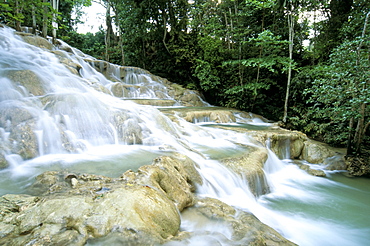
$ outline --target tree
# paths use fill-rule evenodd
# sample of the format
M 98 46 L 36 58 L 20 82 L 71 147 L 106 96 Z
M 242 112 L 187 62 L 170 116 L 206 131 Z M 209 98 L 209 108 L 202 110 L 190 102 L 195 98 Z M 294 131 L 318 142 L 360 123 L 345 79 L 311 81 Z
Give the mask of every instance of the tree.
M 292 74 L 293 55 L 294 39 L 295 31 L 294 27 L 297 20 L 296 19 L 299 15 L 299 11 L 298 7 L 299 5 L 299 1 L 289 0 L 280 0 L 279 2 L 280 8 L 284 8 L 287 16 L 287 20 L 289 37 L 288 39 L 289 41 L 288 46 L 289 44 L 289 59 L 288 74 L 286 90 L 285 102 L 284 105 L 283 122 L 286 123 L 287 119 L 288 104 L 290 87 Z
M 344 24 L 349 22 L 350 15 L 354 0 L 330 0 L 328 4 L 324 6 L 324 12 L 326 12 L 329 17 L 322 21 L 322 27 L 319 31 L 320 33 L 316 39 L 315 46 L 319 55 L 319 61 L 325 62 L 328 58 L 333 49 L 340 45 L 346 38 L 340 35 L 340 31 L 343 25 Z
M 370 11 L 365 18 L 362 34 L 353 40 L 345 41 L 331 53 L 328 65 L 319 66 L 315 68 L 323 71 L 323 76 L 315 80 L 312 87 L 306 89 L 306 93 L 310 93 L 310 98 L 309 102 L 314 104 L 311 108 L 312 115 L 323 119 L 317 129 L 326 135 L 325 141 L 344 145 L 347 141 L 347 155 L 356 155 L 361 153 L 361 145 L 367 129 L 369 125 L 369 113 L 368 104 L 370 101 L 370 90 L 369 86 L 370 80 L 370 59 L 369 55 L 370 43 L 370 37 L 366 32 Z
M 41 5 L 41 0 L 34 0 L 36 1 L 26 0 L 22 1 L 16 0 L 8 0 L 0 4 L 0 18 L 1 22 L 10 26 L 14 28 L 18 31 L 21 31 L 21 27 L 25 22 L 31 26 L 35 26 L 30 23 L 27 23 L 28 20 L 36 21 L 35 15 L 39 12 L 35 10 L 40 9 Z M 30 13 L 32 13 L 32 18 L 30 14 Z
M 257 38 L 250 38 L 248 44 L 252 47 L 256 47 L 260 51 L 258 57 L 249 58 L 249 59 L 226 62 L 223 64 L 241 64 L 246 67 L 251 68 L 257 68 L 256 78 L 248 81 L 247 83 L 232 87 L 225 91 L 226 94 L 231 94 L 242 95 L 243 99 L 246 96 L 250 98 L 250 106 L 249 108 L 252 112 L 257 97 L 261 90 L 266 90 L 270 88 L 272 81 L 267 78 L 263 78 L 261 74 L 261 69 L 265 75 L 269 72 L 271 73 L 286 72 L 292 65 L 290 58 L 279 55 L 284 45 L 288 42 L 280 39 L 280 36 L 276 36 L 269 30 L 265 30 L 259 34 Z

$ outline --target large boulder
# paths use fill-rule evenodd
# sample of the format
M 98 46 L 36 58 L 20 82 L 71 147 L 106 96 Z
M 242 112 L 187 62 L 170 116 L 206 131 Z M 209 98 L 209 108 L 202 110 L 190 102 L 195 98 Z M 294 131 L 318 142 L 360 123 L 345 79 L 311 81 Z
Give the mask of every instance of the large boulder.
M 220 160 L 220 162 L 238 174 L 243 178 L 245 177 L 248 181 L 249 186 L 251 191 L 255 196 L 259 196 L 267 193 L 270 191 L 268 183 L 266 179 L 265 174 L 263 170 L 264 165 L 268 157 L 268 153 L 266 148 L 253 146 L 248 146 L 244 154 L 239 156 L 226 158 Z
M 202 180 L 199 174 L 195 168 L 196 164 L 192 160 L 185 156 L 177 153 L 174 157 L 165 156 L 159 157 L 155 159 L 152 166 L 144 166 L 139 169 L 139 173 L 145 174 L 149 179 L 147 183 L 152 185 L 158 189 L 163 191 L 169 199 L 171 199 L 176 205 L 180 212 L 185 208 L 193 205 L 194 201 L 194 196 L 193 192 L 195 191 L 196 184 L 201 184 Z
M 29 159 L 37 156 L 39 151 L 38 140 L 34 130 L 36 125 L 37 117 L 37 112 L 32 111 L 26 103 L 15 103 L 11 101 L 1 103 L 0 110 L 0 169 L 8 166 L 9 164 L 5 157 L 5 155 L 10 153 L 20 155 L 24 159 Z
M 67 54 L 60 50 L 55 50 L 51 52 L 54 53 L 62 64 L 68 69 L 69 69 L 69 71 L 75 75 L 79 76 L 80 75 L 79 72 L 81 69 L 82 68 L 80 64 L 73 62 Z
M 13 83 L 22 87 L 23 88 L 25 88 L 30 95 L 38 96 L 46 94 L 45 93 L 45 87 L 44 89 L 45 84 L 42 80 L 35 72 L 28 70 L 13 70 L 5 73 L 5 76 L 9 78 Z M 21 92 L 24 93 L 23 89 Z
M 13 128 L 9 136 L 9 140 L 11 147 L 11 152 L 19 155 L 24 159 L 31 159 L 39 155 L 39 146 L 37 137 L 34 131 L 36 127 L 35 128 L 36 123 L 34 120 L 30 120 L 19 124 Z
M 0 245 L 26 245 L 31 242 L 35 245 L 63 245 L 67 244 L 80 245 L 85 245 L 88 240 L 117 240 L 123 243 L 146 244 L 156 244 L 163 243 L 177 234 L 180 227 L 180 216 L 179 211 L 194 204 L 194 193 L 196 184 L 202 182 L 201 178 L 196 170 L 194 162 L 182 155 L 174 153 L 173 156 L 165 156 L 155 159 L 152 165 L 144 166 L 136 173 L 129 170 L 117 179 L 98 175 L 70 173 L 51 171 L 39 175 L 34 183 L 29 189 L 30 195 L 7 195 L 0 197 Z
M 2 212 L 7 208 L 9 212 L 3 216 L 3 225 L 0 234 L 5 235 L 0 241 L 1 245 L 25 245 L 31 242 L 41 245 L 59 245 L 64 242 L 75 245 L 84 245 L 89 237 L 102 237 L 113 231 L 121 231 L 130 230 L 139 231 L 152 237 L 153 241 L 160 242 L 167 238 L 176 234 L 180 225 L 180 217 L 175 205 L 163 194 L 147 186 L 126 184 L 109 191 L 101 194 L 95 192 L 91 195 L 57 196 L 43 198 L 24 196 L 20 195 L 13 197 L 3 196 Z M 17 204 L 26 204 L 21 207 Z
M 32 34 L 19 32 L 16 32 L 16 34 L 22 37 L 24 41 L 30 44 L 38 47 L 44 49 L 48 50 L 52 50 L 53 46 L 53 44 L 46 39 Z
M 128 112 L 124 110 L 116 112 L 112 115 L 112 121 L 114 125 L 117 130 L 117 137 L 119 141 L 124 143 L 127 144 L 142 144 L 143 134 L 142 132 L 143 130 L 140 125 L 141 121 L 136 115 L 131 114 Z
M 211 109 L 197 110 L 191 111 L 186 113 L 183 117 L 186 121 L 193 123 L 205 122 L 224 123 L 228 123 L 235 122 L 235 117 L 233 113 L 231 111 L 227 110 L 215 110 Z
M 202 242 L 207 245 L 292 245 L 296 245 L 283 237 L 279 233 L 270 227 L 264 224 L 259 220 L 254 215 L 244 211 L 238 210 L 216 199 L 210 198 L 201 198 L 203 199 L 198 199 L 194 206 L 185 210 L 182 215 L 183 219 L 197 218 L 198 223 L 194 227 L 192 232 L 186 233 L 179 238 L 174 238 L 183 243 L 183 245 L 191 245 L 191 242 L 197 241 L 200 246 Z M 225 228 L 220 232 L 218 228 Z M 170 245 L 177 245 L 175 244 L 167 244 Z
M 280 159 L 287 158 L 292 159 L 296 159 L 300 157 L 306 140 L 308 139 L 306 135 L 302 133 L 296 131 L 292 131 L 286 130 L 276 126 L 271 127 L 271 129 L 267 129 L 255 131 L 247 131 L 251 136 L 263 145 L 271 149 Z
M 3 169 L 8 167 L 9 165 L 6 159 L 5 158 L 5 154 L 0 152 L 0 169 Z
M 9 132 L 12 131 L 12 127 L 14 127 L 20 124 L 36 118 L 36 113 L 31 110 L 30 111 L 30 107 L 28 107 L 26 103 L 3 102 L 0 107 L 0 127 Z
M 333 156 L 337 154 L 327 145 L 323 143 L 319 142 L 309 139 L 308 138 L 305 142 L 304 147 L 302 151 L 301 158 L 313 164 L 322 163 L 328 158 Z

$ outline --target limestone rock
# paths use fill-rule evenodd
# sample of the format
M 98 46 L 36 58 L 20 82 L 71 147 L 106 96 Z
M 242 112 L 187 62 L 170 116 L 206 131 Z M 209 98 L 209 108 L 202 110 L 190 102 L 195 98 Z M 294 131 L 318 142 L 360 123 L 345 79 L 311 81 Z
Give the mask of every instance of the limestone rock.
M 136 90 L 140 87 L 132 85 L 125 85 L 119 82 L 115 82 L 111 87 L 111 90 L 112 94 L 116 97 L 128 97 L 130 90 Z
M 195 164 L 192 160 L 181 154 L 173 153 L 172 156 L 163 156 L 154 160 L 152 165 L 144 166 L 136 173 L 127 170 L 120 178 L 112 178 L 99 175 L 67 173 L 63 172 L 49 171 L 37 176 L 34 184 L 29 188 L 29 192 L 34 195 L 7 195 L 0 197 L 0 245 L 25 245 L 31 242 L 37 245 L 61 245 L 66 244 L 85 245 L 88 240 L 98 242 L 116 240 L 122 242 L 160 244 L 178 234 L 180 226 L 180 218 L 179 211 L 194 204 L 194 193 L 196 184 L 200 184 L 202 180 L 196 169 Z
M 332 150 L 325 144 L 315 141 L 308 139 L 307 140 L 302 151 L 301 158 L 311 163 L 315 164 L 324 162 L 325 159 L 331 157 L 335 155 L 335 152 Z
M 0 169 L 3 169 L 8 167 L 9 165 L 5 158 L 5 157 L 3 153 L 0 153 Z
M 203 122 L 227 123 L 235 122 L 235 118 L 234 114 L 230 111 L 226 110 L 210 110 L 204 109 L 206 110 L 199 111 L 195 111 L 187 112 L 184 118 L 186 121 L 194 123 Z
M 159 106 L 163 107 L 174 106 L 176 103 L 176 101 L 169 99 L 165 100 L 167 99 L 128 99 L 128 100 L 136 103 L 142 105 L 146 105 Z
M 196 184 L 201 184 L 202 180 L 195 168 L 195 163 L 187 157 L 183 155 L 178 154 L 172 157 L 164 156 L 155 159 L 152 166 L 144 166 L 139 169 L 139 173 L 147 174 L 145 175 L 150 178 L 148 184 L 152 185 L 158 189 L 163 191 L 169 199 L 171 199 L 176 205 L 180 212 L 186 207 L 193 205 L 194 201 L 194 193 Z
M 122 111 L 118 112 L 117 112 L 112 116 L 114 124 L 116 127 L 118 140 L 127 144 L 142 144 L 142 137 L 143 139 L 142 131 L 143 131 L 139 123 L 140 123 L 140 119 L 139 119 L 134 115 L 130 115 L 128 112 Z
M 59 50 L 56 50 L 51 52 L 53 53 L 58 57 L 59 61 L 75 75 L 78 75 L 79 77 L 79 72 L 82 67 L 81 66 L 81 65 L 74 62 L 70 59 L 69 58 L 65 53 Z
M 30 94 L 36 96 L 44 95 L 45 93 L 44 83 L 40 77 L 32 71 L 28 70 L 16 70 L 12 71 L 8 71 L 5 75 L 7 77 L 12 81 L 17 84 L 24 87 L 29 93 Z
M 347 165 L 346 163 L 343 155 L 337 155 L 325 159 L 323 163 L 323 166 L 324 164 L 326 170 L 347 170 Z
M 190 106 L 197 107 L 204 106 L 205 104 L 201 99 L 200 101 L 200 97 L 198 93 L 194 91 L 187 91 L 177 98 L 176 99 L 181 102 L 182 105 L 192 107 Z
M 299 132 L 286 130 L 281 128 L 276 128 L 270 129 L 249 132 L 253 137 L 262 144 L 268 147 L 281 159 L 286 158 L 295 159 L 300 157 L 306 140 L 308 139 L 307 136 Z
M 30 34 L 17 32 L 18 35 L 22 36 L 23 40 L 28 43 L 32 45 L 37 46 L 37 47 L 49 50 L 51 50 L 53 47 L 52 43 L 51 43 L 46 39 L 39 36 L 37 36 Z
M 319 169 L 311 168 L 310 165 L 306 164 L 304 164 L 301 163 L 297 165 L 301 168 L 300 169 L 304 170 L 309 174 L 315 176 L 322 177 L 326 177 L 326 175 L 324 171 Z
M 9 142 L 11 143 L 12 149 L 12 153 L 18 154 L 19 155 L 24 159 L 30 159 L 35 157 L 39 155 L 38 148 L 38 144 L 37 137 L 34 131 L 35 127 L 35 123 L 36 124 L 34 120 L 30 120 L 28 121 L 17 125 L 17 126 L 13 127 L 12 131 L 9 136 Z
M 9 132 L 12 131 L 12 127 L 14 127 L 18 125 L 27 121 L 31 120 L 37 116 L 31 111 L 27 109 L 27 105 L 22 103 L 16 104 L 5 104 L 5 103 L 0 106 L 0 127 L 4 129 Z
M 26 203 L 26 199 L 30 200 L 29 196 L 20 195 L 16 198 L 2 197 L 6 202 L 7 210 L 3 208 L 2 211 L 10 211 L 1 222 L 5 223 L 0 232 L 3 236 L 0 240 L 0 244 L 17 245 L 24 245 L 28 242 L 51 245 L 59 244 L 66 241 L 75 245 L 84 245 L 89 237 L 95 238 L 104 236 L 113 231 L 121 231 L 130 230 L 139 231 L 150 236 L 153 241 L 160 242 L 168 237 L 176 234 L 180 224 L 180 218 L 176 206 L 162 193 L 150 187 L 136 184 L 120 186 L 102 193 L 93 192 L 89 194 L 73 195 L 62 195 L 48 196 L 30 206 L 20 209 L 18 204 Z M 37 200 L 36 196 L 30 199 Z M 14 229 L 13 225 L 18 225 Z
M 198 236 L 198 232 L 206 229 L 207 228 L 214 228 L 218 225 L 222 225 L 229 229 L 228 238 L 216 232 L 211 231 L 205 232 L 199 232 L 205 235 L 203 238 L 210 245 L 213 243 L 217 244 L 230 245 L 295 245 L 295 244 L 282 237 L 280 234 L 270 227 L 264 224 L 251 214 L 234 208 L 216 199 L 208 198 L 202 198 L 197 201 L 194 207 L 189 208 L 184 211 L 183 214 L 184 219 L 194 217 L 196 217 L 199 223 L 196 227 L 194 232 L 186 235 L 185 238 L 179 238 L 178 240 L 186 245 L 186 242 L 190 242 L 190 238 Z
M 248 146 L 248 150 L 244 154 L 240 156 L 227 158 L 220 160 L 220 162 L 241 176 L 247 178 L 250 189 L 254 195 L 259 196 L 265 194 L 269 192 L 269 187 L 263 170 L 264 164 L 268 157 L 268 153 L 266 148 L 260 147 L 254 147 Z

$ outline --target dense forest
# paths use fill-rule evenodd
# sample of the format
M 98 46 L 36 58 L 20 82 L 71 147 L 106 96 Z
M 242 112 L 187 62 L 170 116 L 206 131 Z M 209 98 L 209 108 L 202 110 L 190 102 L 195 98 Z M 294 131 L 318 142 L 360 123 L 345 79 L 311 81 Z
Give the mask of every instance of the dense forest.
M 90 6 L 91 0 L 5 0 L 0 5 L 0 22 L 19 30 L 24 26 L 31 27 L 41 35 L 59 38 L 92 56 L 125 66 L 137 66 L 191 89 L 199 90 L 212 105 L 231 107 L 260 114 L 274 121 L 280 121 L 288 128 L 302 131 L 312 138 L 340 147 L 346 147 L 348 156 L 363 154 L 369 149 L 369 140 L 370 64 L 370 2 L 366 0 L 266 0 L 262 1 L 250 0 L 104 0 L 97 1 L 106 8 L 106 28 L 96 33 L 79 34 L 74 30 L 80 18 L 82 6 Z

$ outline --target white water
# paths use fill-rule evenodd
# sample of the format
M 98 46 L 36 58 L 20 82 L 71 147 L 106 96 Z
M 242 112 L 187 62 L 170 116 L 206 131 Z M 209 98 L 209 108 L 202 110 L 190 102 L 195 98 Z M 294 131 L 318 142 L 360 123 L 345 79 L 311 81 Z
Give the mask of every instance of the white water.
M 81 66 L 80 76 L 73 75 L 53 54 L 25 43 L 9 29 L 0 28 L 0 109 L 22 109 L 23 123 L 33 118 L 36 126 L 34 131 L 38 145 L 36 158 L 25 160 L 10 147 L 20 143 L 9 140 L 15 123 L 15 117 L 9 117 L 0 124 L 1 150 L 10 166 L 0 171 L 0 194 L 25 192 L 36 175 L 48 170 L 69 170 L 73 172 L 87 172 L 116 177 L 130 168 L 135 170 L 141 166 L 150 164 L 155 157 L 162 155 L 170 155 L 174 151 L 184 153 L 198 163 L 204 183 L 196 192 L 200 196 L 216 198 L 235 207 L 252 213 L 265 223 L 276 229 L 285 237 L 300 245 L 365 245 L 369 242 L 370 225 L 366 218 L 370 214 L 369 203 L 370 192 L 361 186 L 347 185 L 329 178 L 312 177 L 287 160 L 281 161 L 270 151 L 265 167 L 266 177 L 271 187 L 271 193 L 257 198 L 253 196 L 249 189 L 248 182 L 220 164 L 217 160 L 230 155 L 236 155 L 246 150 L 243 146 L 257 145 L 248 135 L 190 123 L 178 117 L 179 124 L 175 124 L 155 108 L 150 106 L 142 106 L 116 98 L 93 89 L 90 85 L 97 84 L 109 89 L 118 81 L 130 85 L 143 83 L 140 79 L 151 80 L 148 76 L 131 74 L 126 81 L 122 81 L 115 66 L 112 72 L 117 81 L 110 81 L 91 67 L 89 63 L 84 61 L 77 51 L 73 54 L 63 53 Z M 225 244 L 222 238 L 231 239 L 231 232 L 225 225 L 206 222 L 200 227 L 197 221 L 183 219 L 182 229 L 199 232 L 191 245 L 203 245 L 216 241 Z M 22 84 L 4 77 L 8 71 L 29 70 L 41 78 L 46 96 L 33 96 Z M 153 90 L 143 92 L 135 91 L 125 96 L 136 98 L 157 98 Z M 238 121 L 264 127 L 271 125 L 258 119 L 246 119 L 237 114 Z M 199 234 L 203 231 L 213 231 L 223 236 Z M 66 138 L 71 146 L 72 151 L 65 148 Z M 156 82 L 152 82 L 153 88 L 159 88 Z M 47 104 L 43 104 L 44 98 L 50 98 Z M 166 93 L 163 98 L 171 98 Z M 369 182 L 364 180 L 368 188 Z M 167 92 L 162 88 L 162 94 Z

